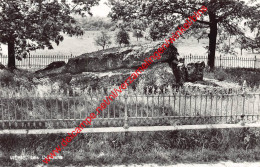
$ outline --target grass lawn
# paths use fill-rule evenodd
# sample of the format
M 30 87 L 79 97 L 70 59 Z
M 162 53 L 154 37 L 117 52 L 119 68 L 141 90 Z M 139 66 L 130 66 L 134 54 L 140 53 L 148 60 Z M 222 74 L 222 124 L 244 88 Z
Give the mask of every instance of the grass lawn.
M 231 82 L 238 83 L 241 85 L 243 84 L 244 80 L 246 80 L 248 86 L 252 88 L 254 88 L 254 87 L 259 89 L 260 83 L 260 69 L 254 69 L 240 68 L 236 68 L 226 69 L 216 68 L 214 72 L 210 72 L 206 71 L 204 75 L 205 78 L 216 79 L 222 81 L 227 81 Z
M 64 158 L 61 160 L 53 160 L 48 164 L 51 166 L 63 166 L 72 165 L 76 166 L 93 165 L 99 166 L 104 165 L 136 164 L 149 163 L 154 163 L 162 165 L 167 165 L 179 163 L 211 163 L 221 161 L 225 161 L 242 162 L 247 161 L 252 162 L 260 160 L 259 129 L 230 129 L 220 130 L 213 130 L 191 130 L 167 132 L 147 132 L 125 133 L 80 134 L 76 137 L 62 151 L 59 155 Z M 41 158 L 38 160 L 10 160 L 9 156 L 31 156 L 36 156 L 41 157 L 50 153 L 61 141 L 66 135 L 28 135 L 24 136 L 18 135 L 6 135 L 0 137 L 0 160 L 4 166 L 18 165 L 23 166 L 43 165 Z

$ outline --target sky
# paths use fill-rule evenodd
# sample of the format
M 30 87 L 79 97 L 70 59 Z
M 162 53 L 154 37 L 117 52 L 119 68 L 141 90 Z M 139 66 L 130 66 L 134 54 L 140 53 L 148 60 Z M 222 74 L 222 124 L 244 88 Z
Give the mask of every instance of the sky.
M 96 6 L 92 7 L 91 12 L 92 10 L 93 16 L 95 16 L 106 17 L 109 13 L 110 12 L 110 8 L 105 4 L 103 4 L 109 0 L 102 0 L 99 2 L 99 6 Z

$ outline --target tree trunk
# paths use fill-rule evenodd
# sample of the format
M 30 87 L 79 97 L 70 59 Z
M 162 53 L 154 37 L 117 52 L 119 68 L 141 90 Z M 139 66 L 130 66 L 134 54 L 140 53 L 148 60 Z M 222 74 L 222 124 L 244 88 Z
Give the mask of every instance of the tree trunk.
M 209 42 L 209 46 L 208 61 L 208 65 L 210 68 L 210 70 L 213 70 L 214 69 L 215 59 L 216 44 L 217 36 L 217 25 L 216 14 L 212 12 L 209 12 L 210 23 L 210 27 Z
M 14 69 L 15 67 L 15 42 L 13 41 L 9 41 L 8 44 L 8 68 L 10 69 Z

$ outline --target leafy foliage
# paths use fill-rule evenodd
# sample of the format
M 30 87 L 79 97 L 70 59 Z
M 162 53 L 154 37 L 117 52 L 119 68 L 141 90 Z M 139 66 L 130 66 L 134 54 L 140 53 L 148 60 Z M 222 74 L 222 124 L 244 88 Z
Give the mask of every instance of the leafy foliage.
M 76 18 L 76 19 L 84 30 L 89 31 L 96 31 L 105 29 L 108 30 L 114 29 L 115 25 L 116 24 L 109 19 L 100 17 L 79 17 L 81 18 Z
M 138 39 L 143 37 L 143 34 L 141 30 L 134 30 L 133 33 L 133 37 L 136 37 L 137 39 L 138 42 Z
M 74 13 L 82 15 L 86 13 L 90 13 L 90 7 L 97 4 L 98 0 L 83 1 L 83 0 L 78 1 L 74 1 L 68 4 L 66 2 L 50 1 L 39 1 L 15 0 L 11 1 L 7 0 L 1 0 L 0 7 L 0 23 L 1 21 L 0 30 L 0 43 L 8 44 L 9 52 L 9 58 L 13 58 L 11 63 L 11 65 L 9 61 L 8 66 L 15 66 L 14 56 L 15 54 L 17 59 L 25 58 L 30 51 L 38 49 L 43 49 L 46 47 L 53 50 L 52 41 L 59 45 L 60 42 L 63 41 L 63 37 L 62 33 L 70 35 L 83 35 L 83 30 L 76 24 L 76 20 L 70 15 Z
M 130 44 L 129 39 L 130 39 L 129 36 L 128 32 L 126 31 L 122 28 L 120 28 L 118 32 L 116 34 L 116 41 L 121 47 L 121 44 L 129 45 Z
M 166 35 L 166 32 L 168 32 L 181 23 L 190 16 L 194 14 L 193 12 L 197 11 L 203 6 L 207 7 L 207 13 L 205 13 L 199 17 L 196 22 L 193 26 L 193 30 L 187 32 L 187 35 L 194 35 L 199 38 L 207 33 L 207 32 L 203 30 L 210 30 L 208 35 L 209 39 L 209 65 L 212 69 L 214 66 L 215 55 L 217 35 L 220 28 L 224 30 L 220 33 L 224 33 L 234 35 L 244 36 L 244 33 L 239 26 L 242 20 L 250 18 L 254 15 L 254 11 L 259 12 L 259 6 L 252 6 L 248 4 L 241 0 L 238 1 L 234 0 L 229 0 L 225 1 L 221 0 L 212 0 L 208 1 L 200 0 L 190 0 L 184 1 L 180 0 L 158 1 L 154 0 L 148 1 L 144 1 L 140 0 L 136 1 L 130 0 L 118 1 L 114 0 L 110 0 L 109 3 L 111 5 L 112 9 L 110 16 L 113 20 L 122 20 L 126 22 L 130 22 L 139 19 L 146 20 L 151 28 L 150 34 L 152 39 L 155 40 L 160 36 L 162 37 Z M 203 33 L 199 35 L 197 33 L 199 32 L 194 29 L 197 29 Z

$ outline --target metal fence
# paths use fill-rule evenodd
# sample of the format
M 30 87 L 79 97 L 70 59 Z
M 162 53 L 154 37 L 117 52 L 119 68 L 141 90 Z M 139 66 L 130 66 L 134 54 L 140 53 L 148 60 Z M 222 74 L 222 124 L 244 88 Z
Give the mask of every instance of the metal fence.
M 215 61 L 215 67 L 226 68 L 253 68 L 255 69 L 260 68 L 260 59 L 255 56 L 256 57 L 248 57 L 230 56 L 225 56 L 219 55 L 221 56 L 216 56 Z M 192 54 L 184 56 L 185 60 L 185 64 L 187 64 L 191 62 L 200 61 L 204 61 L 207 65 L 207 62 L 208 56 L 199 56 L 191 55 Z
M 70 54 L 72 55 L 30 55 L 26 58 L 21 60 L 22 61 L 16 60 L 16 63 L 17 67 L 21 68 L 30 69 L 38 69 L 46 67 L 49 64 L 55 61 L 64 61 L 67 63 L 69 58 L 75 57 L 77 56 Z M 257 69 L 255 68 L 260 68 L 260 59 L 259 59 L 255 56 L 254 58 L 231 56 L 233 57 L 227 56 L 223 56 L 219 55 L 221 56 L 216 56 L 215 62 L 215 66 L 217 67 L 226 68 L 233 68 L 237 67 L 246 68 L 252 68 Z M 187 56 L 184 56 L 185 60 L 185 64 L 192 62 L 198 61 L 202 61 L 207 62 L 207 56 L 185 55 Z M 0 61 L 3 65 L 7 65 L 8 57 L 7 55 L 0 55 Z
M 51 63 L 55 61 L 64 61 L 67 63 L 69 58 L 75 57 L 75 56 L 71 54 L 72 55 L 30 55 L 26 58 L 21 60 L 17 60 L 16 58 L 16 66 L 20 68 L 29 69 L 40 69 L 45 67 Z M 6 66 L 8 62 L 8 56 L 6 55 L 0 55 L 0 63 L 1 63 Z
M 215 92 L 209 91 L 192 91 L 174 90 L 165 90 L 160 91 L 148 90 L 147 93 L 139 93 L 142 91 L 127 91 L 116 98 L 93 122 L 91 127 L 112 127 L 133 126 L 142 126 L 193 125 L 204 124 L 237 123 L 243 121 L 253 122 L 259 120 L 260 116 L 260 93 L 244 93 L 237 91 L 219 91 Z M 64 93 L 59 95 L 48 96 L 40 96 L 35 93 L 27 93 L 27 95 L 16 95 L 9 93 L 0 93 L 0 129 L 52 129 L 73 128 L 79 125 L 90 113 L 95 112 L 97 107 L 102 103 L 102 99 L 106 96 L 105 90 L 96 90 L 88 89 L 88 91 L 68 93 Z

